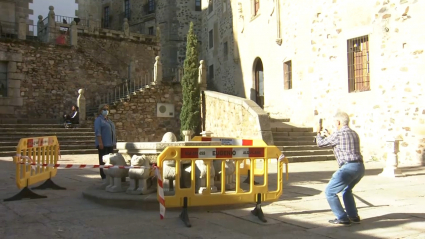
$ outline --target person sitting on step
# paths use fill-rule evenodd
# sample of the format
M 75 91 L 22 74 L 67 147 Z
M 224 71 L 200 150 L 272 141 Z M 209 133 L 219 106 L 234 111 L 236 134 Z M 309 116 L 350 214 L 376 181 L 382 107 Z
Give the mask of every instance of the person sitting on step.
M 65 113 L 63 117 L 64 119 L 64 124 L 65 128 L 67 128 L 71 126 L 71 125 L 75 125 L 79 124 L 79 118 L 78 107 L 75 105 L 73 105 L 71 109 L 72 112 L 68 115 L 66 114 Z

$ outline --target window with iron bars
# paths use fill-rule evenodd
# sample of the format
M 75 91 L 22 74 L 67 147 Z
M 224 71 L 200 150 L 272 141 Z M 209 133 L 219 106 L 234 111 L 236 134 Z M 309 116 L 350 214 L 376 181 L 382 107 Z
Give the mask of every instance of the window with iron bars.
M 213 30 L 210 30 L 209 33 L 209 49 L 213 48 L 214 46 L 213 39 L 214 41 L 213 34 Z
M 8 85 L 7 76 L 7 70 L 8 62 L 0 61 L 0 97 L 5 97 L 9 96 L 7 94 Z
M 124 0 L 124 9 L 125 19 L 126 17 L 129 21 L 130 19 L 130 0 Z
M 154 13 L 155 11 L 155 1 L 153 0 L 149 0 L 148 5 L 148 9 L 149 13 Z
M 228 42 L 226 42 L 228 41 L 224 42 L 223 47 L 224 60 L 227 60 L 228 58 Z
M 202 5 L 201 0 L 195 0 L 195 11 L 201 11 L 202 9 Z
M 109 20 L 110 16 L 109 15 L 109 6 L 108 6 L 104 8 L 104 28 L 108 28 L 110 23 Z
M 284 88 L 285 90 L 292 89 L 292 62 L 290 61 L 286 61 L 288 62 L 284 62 Z
M 369 49 L 369 45 L 368 36 L 363 36 L 357 38 L 349 39 L 347 42 L 347 54 L 348 74 L 349 92 L 355 92 L 370 91 L 370 76 Z
M 214 65 L 210 65 L 208 71 L 208 76 L 209 76 L 208 78 L 211 83 L 214 79 Z

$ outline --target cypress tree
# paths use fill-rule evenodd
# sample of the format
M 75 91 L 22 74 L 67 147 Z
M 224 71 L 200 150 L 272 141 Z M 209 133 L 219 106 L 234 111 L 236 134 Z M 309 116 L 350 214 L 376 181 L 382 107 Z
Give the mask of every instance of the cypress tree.
M 189 30 L 187 36 L 186 57 L 184 63 L 184 74 L 181 83 L 182 85 L 183 103 L 180 115 L 181 127 L 181 134 L 184 139 L 184 135 L 182 133 L 183 130 L 191 130 L 197 136 L 200 132 L 201 119 L 200 112 L 201 111 L 200 104 L 200 90 L 198 82 L 198 62 L 199 64 L 198 55 L 198 42 L 197 37 L 194 33 L 193 28 L 193 22 L 191 22 Z

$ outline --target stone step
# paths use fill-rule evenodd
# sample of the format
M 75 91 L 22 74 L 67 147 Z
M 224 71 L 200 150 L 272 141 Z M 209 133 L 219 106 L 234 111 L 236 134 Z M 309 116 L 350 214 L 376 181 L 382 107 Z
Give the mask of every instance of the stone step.
M 290 136 L 290 137 L 303 136 L 315 136 L 318 134 L 315 132 L 273 132 L 273 137 Z
M 309 140 L 313 142 L 315 137 L 313 136 L 274 136 L 273 134 L 273 140 L 276 141 L 307 141 Z
M 57 137 L 60 143 L 63 140 L 69 140 L 67 141 L 73 140 L 77 141 L 86 140 L 92 140 L 93 143 L 95 139 L 94 134 L 94 132 L 91 136 L 87 136 L 69 135 L 58 135 Z M 22 137 L 18 135 L 8 136 L 1 135 L 0 138 L 0 142 L 9 141 L 14 141 L 12 140 L 18 141 L 22 138 L 28 138 L 26 137 Z M 53 136 L 55 135 L 34 135 L 32 136 L 29 137 Z
M 335 160 L 335 156 L 332 154 L 328 154 L 330 155 L 317 155 L 299 156 L 291 156 L 287 157 L 289 163 L 304 162 L 323 161 Z
M 10 119 L 0 119 L 0 124 L 56 124 L 62 122 L 63 120 L 62 118 L 52 119 L 18 119 L 12 118 Z
M 285 141 L 277 140 L 279 141 L 274 140 L 274 141 L 275 146 L 306 146 L 314 146 L 317 144 L 312 141 L 314 140 L 298 141 Z
M 64 125 L 62 124 L 0 124 L 0 128 L 23 128 L 27 129 L 36 128 L 64 128 Z
M 64 144 L 60 144 L 60 150 L 74 150 L 87 149 L 91 149 L 95 148 L 95 146 L 94 142 L 91 142 L 91 144 L 76 144 L 72 145 Z M 17 143 L 13 146 L 0 146 L 0 152 L 5 151 L 12 151 L 16 150 Z
M 94 138 L 90 140 L 59 140 L 59 145 L 60 143 L 61 147 L 67 145 L 82 145 L 82 146 L 86 145 L 90 145 L 94 147 Z M 0 147 L 3 146 L 14 146 L 16 147 L 18 145 L 19 139 L 13 139 L 15 140 L 5 141 L 0 141 Z
M 311 127 L 271 127 L 271 131 L 274 133 L 275 132 L 313 132 L 313 128 Z
M 290 118 L 270 118 L 270 121 L 273 122 L 290 122 Z
M 320 148 L 315 144 L 313 145 L 299 145 L 281 146 L 277 146 L 280 150 L 285 151 L 295 151 L 312 150 L 325 149 L 332 150 L 332 148 Z
M 48 132 L 53 132 L 51 131 L 60 132 L 92 132 L 95 130 L 91 128 L 64 128 L 62 125 L 62 128 L 38 128 L 36 127 L 24 129 L 25 128 L 16 128 L 18 127 L 12 128 L 4 128 L 0 126 L 0 132 L 8 132 L 6 133 L 13 132 L 41 132 L 39 131 Z
M 95 148 L 91 149 L 83 149 L 73 150 L 75 149 L 69 150 L 62 150 L 61 148 L 61 155 L 67 155 L 84 154 L 98 154 L 98 150 Z M 0 151 L 0 157 L 11 157 L 16 155 L 16 151 Z
M 59 131 L 46 132 L 42 131 L 38 132 L 30 132 L 26 131 L 14 132 L 8 132 L 2 135 L 3 136 L 8 136 L 12 137 L 16 136 L 29 137 L 33 137 L 52 136 L 93 136 L 94 138 L 94 131 L 82 131 L 82 132 L 70 130 L 69 131 L 65 131 L 57 132 Z
M 293 151 L 287 151 L 283 150 L 284 155 L 289 157 L 290 156 L 300 156 L 317 155 L 324 155 L 333 154 L 333 151 L 328 149 L 319 149 L 315 150 L 311 150 Z

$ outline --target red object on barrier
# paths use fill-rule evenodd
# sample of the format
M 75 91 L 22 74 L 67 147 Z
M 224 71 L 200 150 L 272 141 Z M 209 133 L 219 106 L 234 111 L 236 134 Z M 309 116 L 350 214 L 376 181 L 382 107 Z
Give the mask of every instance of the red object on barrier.
M 157 178 L 158 186 L 157 191 L 158 189 L 158 200 L 160 204 L 160 219 L 162 220 L 165 216 L 165 200 L 163 188 L 163 183 L 161 173 L 159 169 L 156 165 L 155 165 L 154 164 L 155 174 Z

